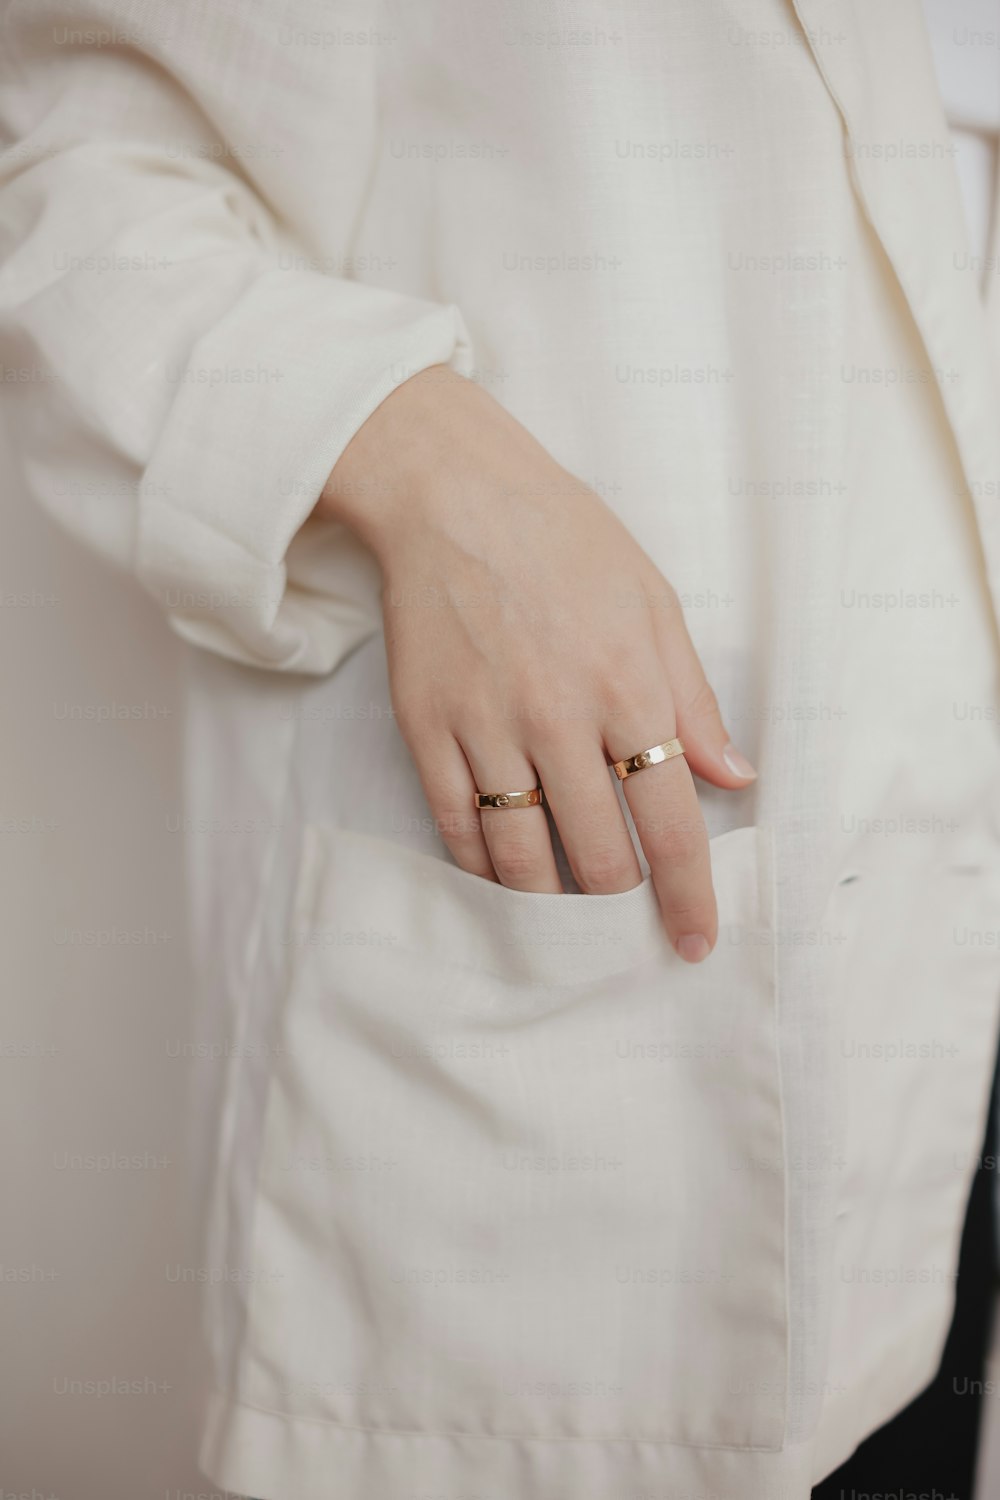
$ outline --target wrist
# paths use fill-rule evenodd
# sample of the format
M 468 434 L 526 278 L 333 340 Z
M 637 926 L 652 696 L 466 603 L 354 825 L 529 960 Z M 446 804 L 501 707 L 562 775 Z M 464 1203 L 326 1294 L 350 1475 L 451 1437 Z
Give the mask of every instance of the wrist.
M 474 383 L 454 373 L 448 366 L 433 366 L 406 380 L 383 401 L 357 431 L 334 466 L 316 506 L 317 515 L 348 524 L 379 557 L 401 525 L 419 516 L 457 464 L 476 407 L 490 400 Z

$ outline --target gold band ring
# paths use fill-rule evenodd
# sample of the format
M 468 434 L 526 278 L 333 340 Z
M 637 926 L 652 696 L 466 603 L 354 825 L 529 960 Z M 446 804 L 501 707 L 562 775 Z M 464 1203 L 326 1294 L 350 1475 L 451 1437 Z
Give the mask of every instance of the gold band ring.
M 476 808 L 480 810 L 486 808 L 509 809 L 531 807 L 541 805 L 543 801 L 543 793 L 540 785 L 530 790 L 485 794 L 477 793 L 475 797 Z
M 618 779 L 623 781 L 632 774 L 685 753 L 682 742 L 675 738 L 641 751 L 630 757 L 613 763 L 613 769 Z

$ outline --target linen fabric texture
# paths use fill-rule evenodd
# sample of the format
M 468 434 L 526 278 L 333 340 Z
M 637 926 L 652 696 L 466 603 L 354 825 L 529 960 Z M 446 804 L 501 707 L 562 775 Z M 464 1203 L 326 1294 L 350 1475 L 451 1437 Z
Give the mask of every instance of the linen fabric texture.
M 932 1377 L 950 1319 L 961 1217 L 987 1110 L 997 1026 L 1000 765 L 996 737 L 1000 444 L 995 278 L 980 300 L 922 18 L 904 1 L 628 0 L 578 16 L 553 1 L 200 5 L 12 3 L 2 85 L 0 358 L 38 376 L 9 383 L 17 447 L 36 498 L 89 546 L 136 573 L 187 642 L 189 883 L 207 1020 L 236 1041 L 220 1093 L 209 1263 L 253 1270 L 212 1288 L 206 1311 L 213 1367 L 200 1461 L 216 1485 L 274 1500 L 412 1500 L 416 1496 L 597 1500 L 634 1496 L 799 1500 Z M 599 491 L 674 585 L 725 721 L 761 774 L 743 793 L 701 789 L 723 926 L 706 965 L 684 967 L 660 935 L 650 883 L 617 897 L 524 895 L 473 880 L 450 863 L 391 715 L 375 562 L 344 529 L 308 518 L 331 467 L 361 423 L 402 379 L 441 363 L 485 384 L 566 467 Z

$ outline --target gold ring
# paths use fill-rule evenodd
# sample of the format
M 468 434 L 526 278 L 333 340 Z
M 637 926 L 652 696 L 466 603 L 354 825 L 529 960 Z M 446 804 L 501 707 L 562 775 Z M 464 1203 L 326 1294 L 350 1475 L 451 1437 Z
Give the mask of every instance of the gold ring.
M 681 739 L 675 738 L 641 751 L 630 757 L 613 763 L 613 769 L 618 779 L 623 781 L 632 774 L 685 753 Z
M 543 793 L 540 785 L 533 789 L 526 791 L 503 792 L 487 794 L 476 793 L 475 804 L 478 809 L 488 808 L 507 809 L 530 807 L 541 805 L 543 801 Z

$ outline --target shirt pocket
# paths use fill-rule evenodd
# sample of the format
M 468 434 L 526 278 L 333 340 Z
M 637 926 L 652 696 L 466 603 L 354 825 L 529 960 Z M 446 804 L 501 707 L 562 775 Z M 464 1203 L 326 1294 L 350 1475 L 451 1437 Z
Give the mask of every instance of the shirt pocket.
M 785 1172 L 777 1045 L 771 832 L 748 826 L 710 842 L 723 938 L 704 965 L 684 965 L 663 935 L 651 882 L 612 897 L 517 893 L 386 841 L 319 825 L 306 831 L 295 905 L 289 982 L 267 1105 L 255 1227 L 255 1262 L 270 1268 L 252 1287 L 241 1382 L 245 1400 L 313 1419 L 386 1430 L 773 1448 L 782 1445 L 786 1377 Z
M 843 945 L 844 955 L 831 1009 L 836 1027 L 830 1070 L 842 1104 L 838 1146 L 841 1171 L 831 1279 L 834 1297 L 828 1376 L 835 1389 L 860 1383 L 912 1356 L 899 1350 L 923 1328 L 929 1380 L 952 1317 L 962 1221 L 983 1138 L 996 1046 L 1000 984 L 1000 875 L 996 839 L 983 832 L 961 834 L 951 850 L 942 833 L 922 858 L 896 836 L 836 886 L 830 897 L 827 927 Z

